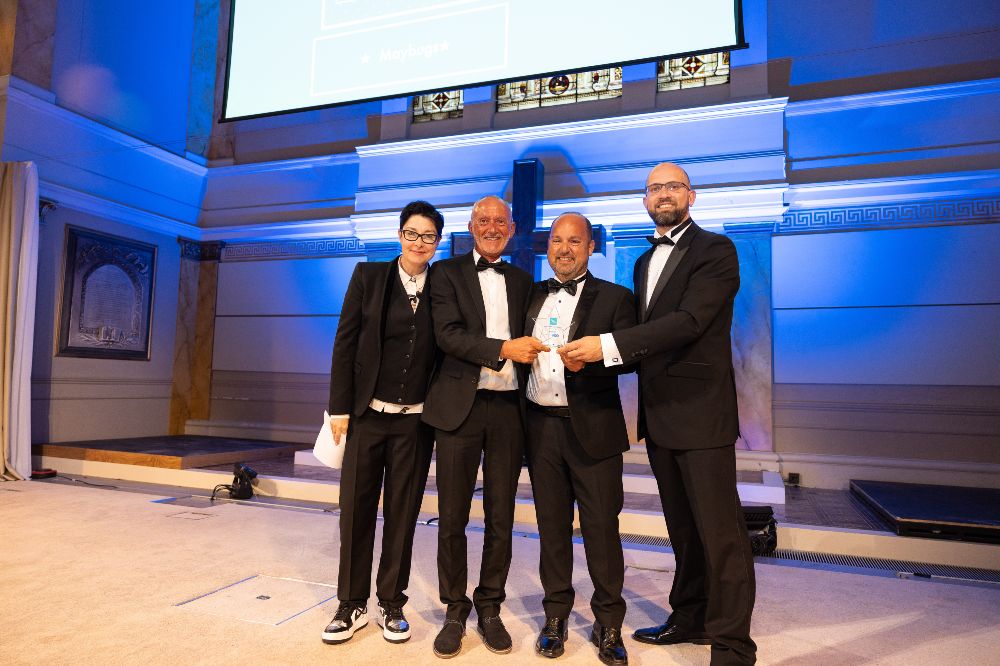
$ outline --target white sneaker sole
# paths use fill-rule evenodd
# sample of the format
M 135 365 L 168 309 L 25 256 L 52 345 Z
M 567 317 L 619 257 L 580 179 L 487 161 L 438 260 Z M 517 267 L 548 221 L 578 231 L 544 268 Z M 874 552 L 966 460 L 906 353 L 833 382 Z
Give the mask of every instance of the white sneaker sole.
M 368 624 L 368 615 L 361 615 L 355 622 L 350 629 L 340 632 L 331 633 L 324 631 L 322 635 L 323 642 L 327 644 L 337 644 L 345 642 L 351 639 L 356 632 Z
M 408 641 L 410 638 L 411 634 L 409 630 L 402 632 L 396 632 L 389 629 L 383 624 L 383 620 L 380 615 L 377 619 L 379 625 L 382 627 L 384 639 L 388 642 L 393 643 L 402 643 Z

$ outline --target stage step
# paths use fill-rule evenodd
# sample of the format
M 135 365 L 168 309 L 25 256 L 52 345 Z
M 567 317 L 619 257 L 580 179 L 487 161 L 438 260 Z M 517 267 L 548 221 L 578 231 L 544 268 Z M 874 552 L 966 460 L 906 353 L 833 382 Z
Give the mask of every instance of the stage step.
M 992 545 L 897 536 L 891 532 L 783 523 L 779 521 L 778 532 L 779 548 L 798 552 L 911 561 L 963 567 L 996 568 L 996 547 Z M 63 475 L 77 476 L 98 482 L 101 486 L 113 485 L 116 480 L 190 489 L 190 498 L 207 498 L 214 485 L 232 481 L 231 471 L 191 469 L 172 469 L 35 455 L 34 466 L 56 469 Z M 257 478 L 256 493 L 279 505 L 282 500 L 309 502 L 328 507 L 338 501 L 338 484 L 329 480 L 277 477 L 264 474 Z M 637 544 L 662 544 L 668 535 L 660 510 L 644 510 L 628 507 L 629 501 L 637 496 L 626 497 L 626 510 L 620 515 L 620 528 L 624 539 L 637 548 L 645 547 Z M 535 523 L 533 502 L 522 497 L 516 501 L 515 518 L 521 530 L 532 531 Z M 430 490 L 425 493 L 421 508 L 423 514 L 433 516 L 437 514 L 437 495 Z M 483 503 L 479 496 L 472 501 L 471 514 L 474 520 L 483 518 Z M 655 506 L 656 498 L 646 495 L 647 500 Z
M 745 503 L 768 504 L 785 504 L 785 490 L 783 481 L 777 472 L 765 470 L 737 470 L 737 488 L 741 501 Z M 648 463 L 643 460 L 636 462 L 636 456 L 630 456 L 624 465 L 623 486 L 626 493 L 657 496 L 658 492 L 655 479 Z M 296 465 L 318 466 L 323 467 L 322 463 L 314 456 L 311 450 L 296 451 L 294 460 Z M 522 469 L 519 479 L 519 484 L 530 484 L 528 469 Z M 436 473 L 436 465 L 432 460 L 430 474 L 433 478 Z M 477 479 L 482 481 L 482 469 L 480 468 Z M 646 452 L 643 446 L 643 457 Z

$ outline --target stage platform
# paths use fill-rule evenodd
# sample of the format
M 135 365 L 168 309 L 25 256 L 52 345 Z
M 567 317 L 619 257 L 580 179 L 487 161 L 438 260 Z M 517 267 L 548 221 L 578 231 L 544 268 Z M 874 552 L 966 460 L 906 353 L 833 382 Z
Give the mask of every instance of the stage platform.
M 851 480 L 850 490 L 887 521 L 898 535 L 957 540 L 1000 545 L 1000 489 L 963 487 L 860 480 Z
M 85 460 L 173 469 L 189 469 L 234 463 L 249 460 L 267 460 L 293 454 L 298 450 L 311 447 L 302 444 L 216 437 L 184 435 L 67 442 L 51 444 L 35 444 L 32 448 L 33 455 L 68 459 Z

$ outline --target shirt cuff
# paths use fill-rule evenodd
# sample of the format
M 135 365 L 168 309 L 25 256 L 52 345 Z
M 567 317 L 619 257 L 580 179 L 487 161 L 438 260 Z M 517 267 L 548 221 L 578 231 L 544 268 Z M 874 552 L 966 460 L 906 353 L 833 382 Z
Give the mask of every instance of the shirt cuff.
M 600 334 L 600 339 L 604 363 L 605 367 L 610 367 L 622 365 L 621 356 L 614 339 L 611 333 Z
M 349 419 L 350 415 L 348 414 L 333 414 L 328 416 L 331 418 L 344 418 Z

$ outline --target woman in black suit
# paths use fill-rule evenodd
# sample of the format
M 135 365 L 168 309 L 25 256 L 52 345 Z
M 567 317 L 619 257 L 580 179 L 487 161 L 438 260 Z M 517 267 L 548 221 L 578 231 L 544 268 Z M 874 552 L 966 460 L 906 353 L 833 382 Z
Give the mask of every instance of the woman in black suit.
M 330 421 L 335 439 L 347 435 L 340 490 L 340 555 L 338 585 L 339 609 L 323 633 L 324 643 L 343 643 L 368 623 L 368 605 L 379 494 L 384 490 L 382 550 L 376 580 L 377 620 L 387 641 L 401 644 L 411 636 L 404 614 L 415 524 L 427 478 L 433 445 L 433 430 L 420 420 L 436 350 L 427 292 L 428 265 L 438 247 L 443 227 L 443 217 L 429 202 L 414 201 L 401 210 L 399 232 L 401 255 L 389 262 L 362 262 L 357 265 L 346 293 L 333 350 L 329 405 Z

